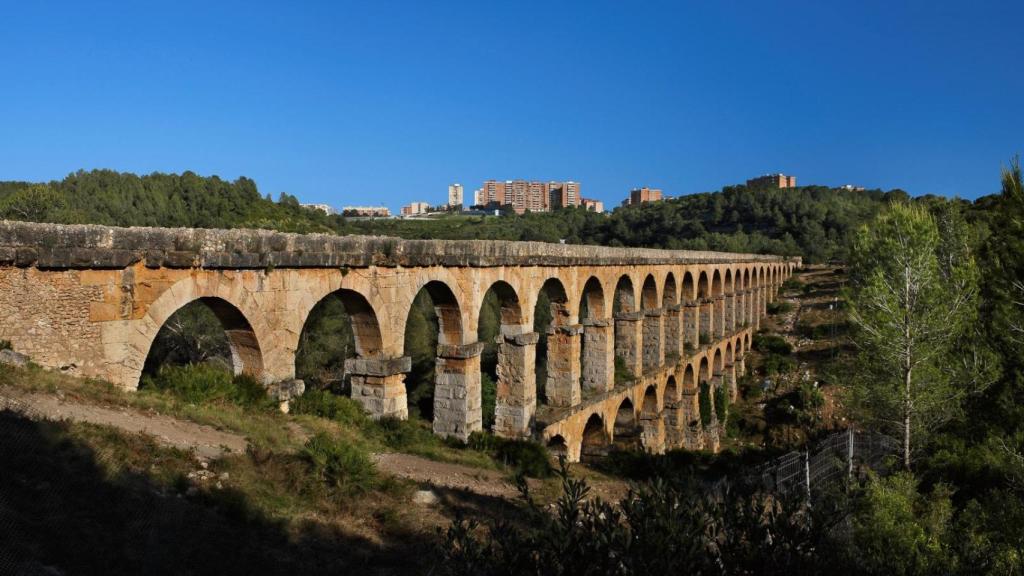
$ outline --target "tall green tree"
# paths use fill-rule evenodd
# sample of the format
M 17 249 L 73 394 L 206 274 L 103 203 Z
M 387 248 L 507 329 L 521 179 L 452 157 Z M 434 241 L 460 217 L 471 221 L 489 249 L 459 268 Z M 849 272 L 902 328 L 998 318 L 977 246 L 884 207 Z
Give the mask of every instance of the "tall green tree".
M 895 202 L 870 225 L 860 229 L 851 253 L 850 316 L 854 325 L 853 340 L 858 349 L 849 389 L 854 412 L 867 424 L 901 437 L 903 466 L 910 469 L 914 454 L 936 429 L 959 414 L 965 398 L 985 385 L 990 379 L 984 353 L 970 346 L 977 324 L 978 294 L 978 269 L 961 232 L 962 222 L 952 213 L 940 224 L 925 207 Z

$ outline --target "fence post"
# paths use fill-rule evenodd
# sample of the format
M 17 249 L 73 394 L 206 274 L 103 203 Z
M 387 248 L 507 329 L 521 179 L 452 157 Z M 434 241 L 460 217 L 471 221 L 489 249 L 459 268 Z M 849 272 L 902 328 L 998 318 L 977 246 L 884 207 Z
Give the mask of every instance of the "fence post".
M 854 432 L 852 428 L 849 428 L 847 432 L 848 454 L 848 477 L 850 481 L 852 481 L 853 475 L 854 443 Z
M 810 470 L 809 447 L 805 452 L 805 473 L 806 491 L 808 506 L 809 508 L 811 505 L 811 493 L 810 474 Z

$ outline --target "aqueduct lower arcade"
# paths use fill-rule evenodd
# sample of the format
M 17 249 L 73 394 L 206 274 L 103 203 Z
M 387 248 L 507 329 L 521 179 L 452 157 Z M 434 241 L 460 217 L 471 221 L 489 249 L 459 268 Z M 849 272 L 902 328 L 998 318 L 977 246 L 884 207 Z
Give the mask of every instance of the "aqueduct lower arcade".
M 295 378 L 295 355 L 305 321 L 316 305 L 329 295 L 339 296 L 352 323 L 356 356 L 346 361 L 353 398 L 374 416 L 408 416 L 405 375 L 411 368 L 403 340 L 413 300 L 422 289 L 428 291 L 439 322 L 432 424 L 436 433 L 463 438 L 482 427 L 480 313 L 485 295 L 491 291 L 500 303 L 494 433 L 507 437 L 535 437 L 574 460 L 602 453 L 612 446 L 641 446 L 653 452 L 675 447 L 716 448 L 717 425 L 702 426 L 697 402 L 701 385 L 735 395 L 735 381 L 766 307 L 800 261 L 773 256 L 597 247 L 518 242 L 405 240 L 375 237 L 282 234 L 269 231 L 127 228 L 0 222 L 0 337 L 44 366 L 108 380 L 129 390 L 137 387 L 148 352 L 160 328 L 176 311 L 198 299 L 208 305 L 226 329 L 235 371 L 250 373 L 268 384 Z M 533 330 L 537 301 L 550 302 L 550 325 L 543 335 Z M 544 382 L 537 382 L 536 347 L 545 341 Z

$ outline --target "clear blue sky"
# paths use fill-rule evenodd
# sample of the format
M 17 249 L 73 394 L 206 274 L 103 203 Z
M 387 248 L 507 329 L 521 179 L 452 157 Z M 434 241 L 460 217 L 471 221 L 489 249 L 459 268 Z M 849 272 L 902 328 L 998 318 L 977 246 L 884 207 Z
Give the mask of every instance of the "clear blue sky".
M 449 182 L 463 182 L 469 195 L 486 178 L 571 179 L 582 182 L 583 194 L 617 204 L 631 186 L 651 185 L 674 195 L 711 190 L 766 172 L 797 174 L 800 184 L 855 184 L 971 198 L 997 190 L 999 166 L 1024 148 L 1024 2 L 595 2 L 189 2 L 3 2 L 0 53 L 0 179 L 51 180 L 80 168 L 109 168 L 140 173 L 192 171 L 229 178 L 252 176 L 264 193 L 288 191 L 304 202 L 399 205 L 414 200 L 442 202 Z

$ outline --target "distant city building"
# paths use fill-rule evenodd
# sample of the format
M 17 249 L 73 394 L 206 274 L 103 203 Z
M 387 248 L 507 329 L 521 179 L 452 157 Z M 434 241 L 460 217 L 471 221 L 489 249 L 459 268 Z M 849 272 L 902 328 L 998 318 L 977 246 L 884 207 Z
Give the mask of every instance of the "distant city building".
M 746 185 L 749 188 L 792 188 L 796 187 L 796 176 L 788 176 L 781 173 L 776 174 L 764 175 L 755 178 L 747 180 Z
M 463 205 L 463 186 L 457 182 L 448 186 L 448 206 L 461 208 Z
M 632 189 L 629 196 L 623 203 L 623 205 L 634 205 L 649 202 L 655 202 L 663 200 L 663 194 L 661 189 L 653 189 L 646 187 Z
M 849 184 L 846 184 L 840 187 L 840 188 L 844 190 L 851 191 L 863 191 L 866 189 L 865 188 L 861 186 L 857 186 Z
M 509 180 L 505 181 L 487 180 L 475 193 L 476 206 L 509 206 L 517 213 L 521 214 L 527 211 L 536 212 L 546 212 L 557 208 L 578 206 L 582 204 L 580 193 L 580 183 L 572 181 L 552 181 L 548 182 L 519 180 Z
M 387 207 L 363 206 L 345 206 L 342 210 L 342 215 L 346 216 L 361 217 L 390 217 L 390 211 Z
M 325 204 L 302 204 L 301 206 L 308 209 L 321 211 L 329 215 L 333 215 L 338 213 L 337 209 L 329 205 Z
M 604 205 L 602 201 L 593 199 L 582 198 L 582 206 L 588 211 L 599 213 L 604 213 Z
M 414 202 L 401 208 L 401 215 L 406 216 L 424 214 L 430 211 L 430 205 L 426 202 Z

